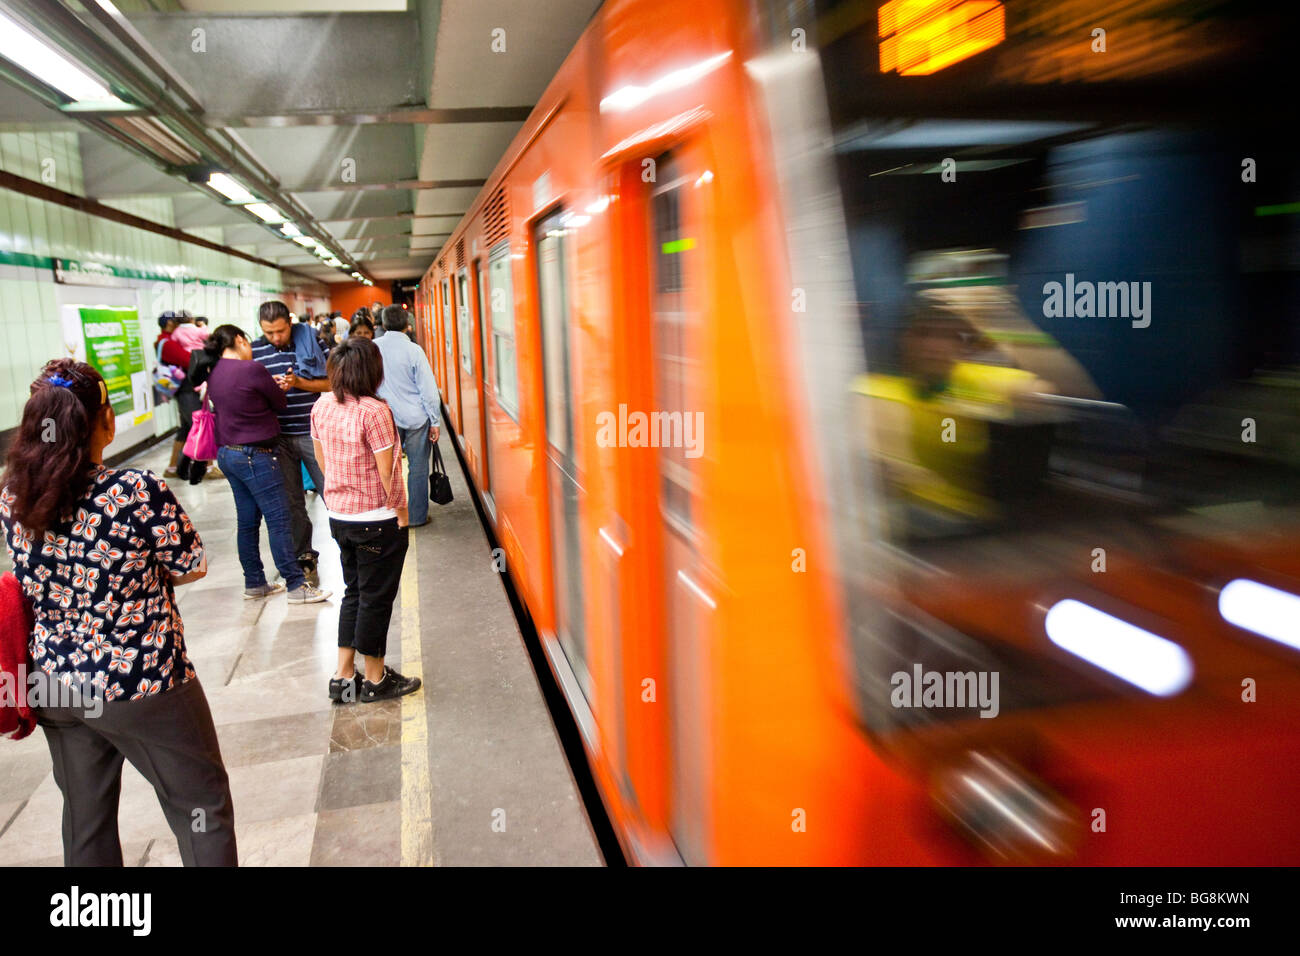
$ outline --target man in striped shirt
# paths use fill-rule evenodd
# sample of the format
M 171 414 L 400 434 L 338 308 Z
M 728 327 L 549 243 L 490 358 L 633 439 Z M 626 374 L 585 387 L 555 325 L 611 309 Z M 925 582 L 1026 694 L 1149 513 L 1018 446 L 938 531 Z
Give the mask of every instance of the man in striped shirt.
M 316 563 L 318 554 L 312 546 L 313 527 L 307 513 L 302 473 L 304 465 L 318 491 L 324 488 L 324 477 L 316 460 L 310 434 L 311 412 L 319 393 L 329 390 L 324 354 L 311 327 L 305 324 L 293 325 L 287 305 L 279 301 L 268 301 L 259 306 L 259 322 L 263 336 L 252 342 L 253 359 L 266 367 L 286 394 L 286 409 L 278 414 L 281 430 L 278 452 L 290 506 L 290 516 L 297 558 L 310 585 L 318 587 L 319 579 Z

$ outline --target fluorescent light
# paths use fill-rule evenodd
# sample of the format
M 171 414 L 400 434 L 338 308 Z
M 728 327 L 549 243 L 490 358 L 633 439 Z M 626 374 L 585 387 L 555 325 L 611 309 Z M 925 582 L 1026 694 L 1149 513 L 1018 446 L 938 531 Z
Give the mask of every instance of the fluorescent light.
M 1300 596 L 1247 579 L 1235 579 L 1223 588 L 1219 597 L 1219 610 L 1222 617 L 1232 624 L 1300 651 Z
M 362 277 L 360 273 L 355 271 L 350 274 L 354 278 L 360 280 Z
M 274 207 L 267 203 L 261 202 L 247 204 L 244 208 L 251 212 L 267 223 L 272 223 L 283 222 L 285 218 L 282 213 Z
M 0 14 L 0 55 L 76 102 L 120 102 L 100 80 L 88 73 L 46 42 L 5 15 Z
M 242 204 L 254 202 L 255 198 L 244 186 L 225 173 L 212 173 L 208 180 L 208 185 L 215 190 L 233 202 Z
M 306 236 L 295 236 L 292 241 L 306 247 L 310 247 L 315 245 L 316 241 L 314 238 Z
M 662 75 L 646 86 L 632 85 L 624 86 L 600 101 L 599 112 L 621 112 L 633 109 L 657 95 L 689 86 L 711 72 L 731 57 L 731 50 Z
M 1045 626 L 1048 637 L 1054 644 L 1100 668 L 1152 694 L 1169 697 L 1181 691 L 1190 683 L 1194 669 L 1191 659 L 1184 649 L 1175 643 L 1074 599 L 1066 599 L 1057 603 L 1047 612 Z
M 281 226 L 281 233 L 288 237 L 300 237 L 302 234 L 299 228 L 292 222 L 287 222 Z

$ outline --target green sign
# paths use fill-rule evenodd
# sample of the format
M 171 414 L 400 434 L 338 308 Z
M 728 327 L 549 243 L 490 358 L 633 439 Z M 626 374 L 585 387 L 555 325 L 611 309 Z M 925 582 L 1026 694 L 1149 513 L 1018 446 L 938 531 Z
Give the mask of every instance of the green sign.
M 97 369 L 105 380 L 109 399 L 115 414 L 120 415 L 130 412 L 135 408 L 135 392 L 138 379 L 133 381 L 133 376 L 145 374 L 146 364 L 137 311 L 133 308 L 79 308 L 88 363 Z

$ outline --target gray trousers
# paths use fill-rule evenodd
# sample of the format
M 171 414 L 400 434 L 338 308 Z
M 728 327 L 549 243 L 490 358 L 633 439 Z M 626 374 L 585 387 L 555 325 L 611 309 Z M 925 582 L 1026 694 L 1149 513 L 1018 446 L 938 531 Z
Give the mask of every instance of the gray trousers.
M 36 712 L 52 757 L 54 777 L 64 797 L 62 828 L 65 866 L 120 867 L 124 864 L 117 825 L 123 761 L 128 760 L 154 787 L 167 820 L 175 836 L 184 866 L 237 866 L 233 802 L 208 703 L 197 678 L 169 690 L 137 701 L 122 700 L 105 703 L 101 715 L 90 719 L 82 708 L 43 708 Z
M 314 530 L 306 509 L 305 493 L 301 469 L 304 464 L 319 494 L 323 493 L 324 477 L 314 455 L 314 447 L 310 435 L 293 436 L 281 434 L 277 450 L 289 501 L 291 527 L 294 540 L 295 555 L 300 561 L 307 557 L 314 559 L 319 555 L 312 546 Z

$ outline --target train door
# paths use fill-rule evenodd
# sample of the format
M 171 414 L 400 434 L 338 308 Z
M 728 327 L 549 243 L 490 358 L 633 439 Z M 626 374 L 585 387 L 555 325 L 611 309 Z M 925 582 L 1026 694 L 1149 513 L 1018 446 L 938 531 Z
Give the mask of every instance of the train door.
M 475 259 L 472 268 L 473 279 L 477 292 L 477 327 L 479 380 L 476 385 L 479 394 L 481 447 L 482 451 L 481 482 L 481 495 L 491 515 L 495 518 L 495 507 L 491 494 L 489 435 L 488 421 L 489 417 L 488 397 L 490 389 L 488 371 L 487 324 L 488 320 L 487 301 L 487 277 L 481 266 L 481 260 Z
M 557 212 L 538 223 L 534 236 L 537 259 L 538 298 L 541 326 L 541 366 L 543 370 L 547 482 L 553 596 L 556 636 L 585 696 L 591 696 L 587 659 L 584 609 L 580 514 L 582 491 L 575 450 L 570 335 L 569 266 L 563 217 Z
M 698 473 L 685 442 L 687 420 L 697 420 L 702 386 L 699 374 L 700 337 L 698 315 L 703 290 L 699 222 L 694 205 L 698 191 L 691 188 L 704 173 L 687 149 L 679 149 L 658 159 L 656 183 L 649 192 L 650 361 L 654 412 L 664 421 L 682 420 L 675 437 L 660 435 L 655 457 L 659 565 L 657 587 L 661 603 L 667 685 L 667 748 L 671 765 L 668 825 L 677 850 L 688 864 L 707 863 L 709 761 L 708 756 L 710 683 L 707 652 L 708 618 L 717 607 L 700 570 Z
M 447 412 L 453 431 L 460 432 L 459 412 L 459 379 L 455 354 L 455 323 L 450 278 L 444 277 L 441 285 L 443 324 L 444 352 L 443 357 Z
M 474 340 L 471 327 L 471 309 L 467 268 L 462 267 L 456 277 L 457 342 L 459 358 L 457 375 L 461 380 L 458 389 L 462 429 L 457 432 L 457 439 L 469 458 L 473 459 L 473 443 L 467 439 L 470 434 L 476 436 L 480 433 L 479 418 L 481 413 L 474 366 Z

